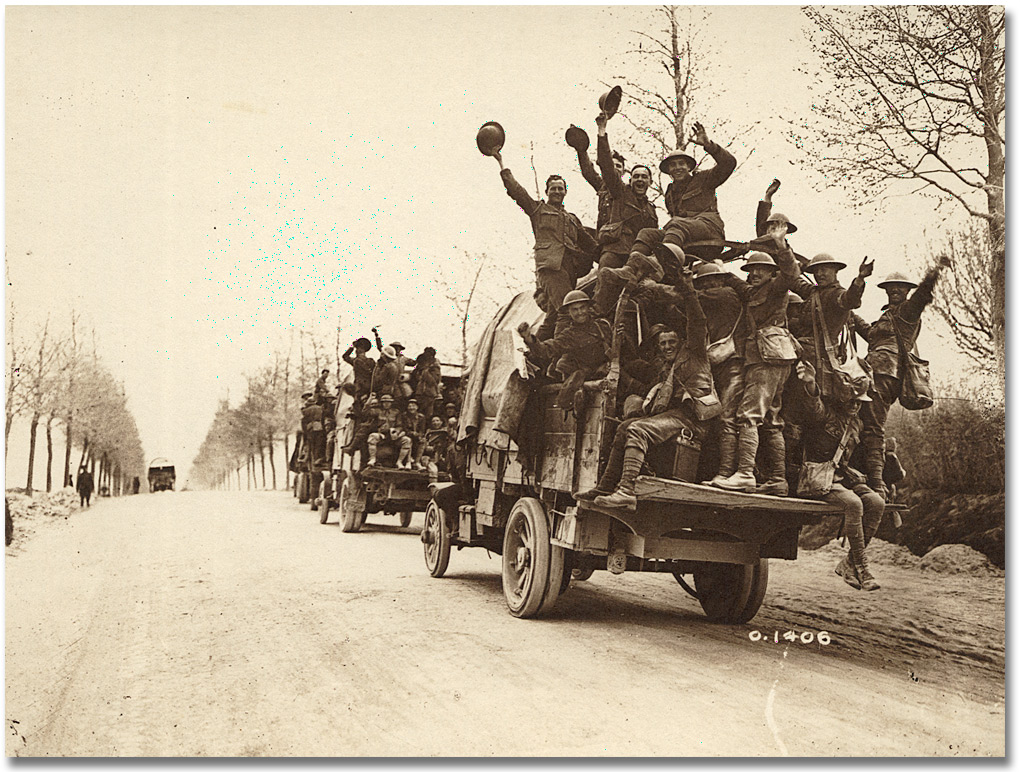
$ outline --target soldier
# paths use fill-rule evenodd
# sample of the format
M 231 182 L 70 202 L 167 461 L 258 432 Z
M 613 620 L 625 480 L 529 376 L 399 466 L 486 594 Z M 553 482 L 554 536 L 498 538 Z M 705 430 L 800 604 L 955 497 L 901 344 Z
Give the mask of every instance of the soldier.
M 716 163 L 713 168 L 695 172 L 696 162 L 692 157 L 677 150 L 665 156 L 660 163 L 660 170 L 672 178 L 665 194 L 665 204 L 671 218 L 664 227 L 665 241 L 683 248 L 689 243 L 724 238 L 724 224 L 718 212 L 716 189 L 729 178 L 736 166 L 736 159 L 726 150 L 710 140 L 700 122 L 695 122 L 692 127 L 691 141 L 701 146 L 712 156 Z
M 783 388 L 797 355 L 793 339 L 787 328 L 788 291 L 801 275 L 781 230 L 775 232 L 773 240 L 778 252 L 778 264 L 766 253 L 752 251 L 742 269 L 749 274 L 746 283 L 727 272 L 723 279 L 744 299 L 748 328 L 745 348 L 744 389 L 737 415 L 736 471 L 727 478 L 712 480 L 714 486 L 729 490 L 785 496 L 789 492 L 785 474 L 786 455 L 781 414 Z M 759 441 L 759 427 L 764 427 L 766 480 L 761 487 L 757 486 L 754 470 Z
M 398 447 L 397 468 L 404 468 L 410 466 L 408 462 L 411 450 L 412 440 L 405 432 L 402 417 L 394 405 L 394 400 L 391 394 L 385 393 L 379 396 L 380 406 L 374 417 L 374 429 L 367 437 L 369 458 L 366 466 L 376 466 L 377 460 L 378 444 L 383 441 L 393 441 Z
M 596 489 L 577 495 L 581 501 L 594 495 L 594 503 L 602 507 L 632 509 L 636 507 L 635 482 L 648 451 L 686 431 L 698 439 L 704 436 L 705 422 L 719 414 L 719 401 L 714 389 L 707 354 L 707 327 L 705 317 L 693 285 L 692 274 L 686 270 L 679 287 L 687 313 L 687 340 L 683 346 L 676 332 L 669 331 L 659 334 L 659 347 L 670 367 L 647 403 L 647 415 L 623 422 L 617 429 L 606 470 Z M 599 493 L 611 487 L 616 487 L 612 494 Z
M 372 393 L 381 398 L 384 394 L 396 399 L 399 389 L 399 367 L 396 360 L 397 354 L 393 346 L 382 346 L 380 359 L 375 366 L 372 378 Z
M 413 468 L 420 468 L 420 461 L 424 447 L 427 423 L 424 415 L 418 411 L 418 404 L 416 399 L 410 397 L 407 401 L 403 418 L 403 423 L 406 434 L 411 438 L 412 444 L 411 454 Z
M 89 507 L 92 493 L 94 489 L 94 483 L 92 475 L 85 466 L 82 466 L 79 471 L 76 489 L 80 497 L 80 506 Z
M 849 544 L 848 554 L 836 567 L 835 571 L 848 584 L 856 589 L 877 590 L 880 586 L 870 571 L 866 547 L 879 527 L 884 511 L 883 499 L 865 484 L 864 475 L 849 466 L 848 461 L 859 439 L 862 421 L 858 414 L 861 403 L 867 404 L 870 398 L 863 392 L 850 401 L 824 400 L 816 381 L 814 368 L 808 361 L 800 361 L 796 368 L 805 396 L 804 410 L 808 417 L 804 427 L 803 439 L 806 461 L 818 463 L 837 461 L 831 489 L 820 498 L 843 508 L 844 528 Z
M 428 470 L 430 485 L 438 482 L 439 472 L 448 472 L 448 452 L 453 440 L 444 424 L 444 420 L 440 416 L 436 415 L 430 419 L 430 427 L 427 433 L 422 462 Z
M 600 217 L 603 200 L 608 204 L 605 222 L 599 225 L 598 240 L 602 250 L 598 265 L 599 273 L 594 298 L 595 313 L 605 316 L 612 312 L 620 293 L 619 281 L 602 269 L 621 268 L 626 264 L 638 232 L 644 228 L 657 229 L 658 223 L 654 205 L 646 198 L 651 182 L 651 171 L 647 166 L 637 165 L 631 170 L 630 183 L 625 185 L 611 155 L 606 127 L 607 119 L 605 112 L 601 112 L 596 120 L 598 126 L 597 157 L 607 195 L 600 197 Z
M 780 180 L 774 178 L 767 189 L 763 199 L 759 201 L 756 213 L 756 238 L 750 243 L 754 249 L 764 251 L 771 255 L 775 253 L 774 241 L 769 237 L 773 231 L 785 225 L 785 235 L 793 234 L 798 230 L 796 225 L 784 214 L 772 211 L 772 197 L 778 191 L 781 184 Z M 808 261 L 795 253 L 795 258 L 803 267 Z
M 367 338 L 361 337 L 354 341 L 342 356 L 343 360 L 352 366 L 354 371 L 356 396 L 359 400 L 363 400 L 371 393 L 372 377 L 376 361 L 366 355 L 371 348 L 371 343 Z M 352 352 L 356 353 L 352 358 Z
M 597 193 L 598 201 L 598 210 L 596 226 L 596 232 L 601 231 L 602 227 L 610 222 L 612 202 L 612 197 L 601 175 L 596 170 L 587 153 L 589 142 L 587 134 L 578 127 L 572 125 L 567 131 L 567 144 L 574 148 L 577 154 L 579 166 L 583 177 Z M 616 151 L 612 151 L 612 163 L 621 180 L 625 172 L 626 158 Z
M 420 410 L 429 422 L 436 408 L 436 402 L 441 396 L 442 388 L 441 367 L 436 358 L 436 350 L 428 345 L 417 359 L 410 380 Z
M 326 439 L 326 431 L 322 405 L 314 402 L 314 392 L 306 392 L 301 395 L 303 401 L 301 427 L 303 436 L 308 445 L 309 451 L 309 471 L 318 471 L 325 467 Z
M 867 358 L 874 374 L 874 385 L 870 393 L 872 400 L 861 413 L 864 423 L 862 436 L 868 485 L 881 495 L 886 496 L 886 487 L 882 481 L 884 461 L 884 429 L 889 409 L 899 397 L 902 385 L 902 360 L 913 347 L 920 331 L 922 313 L 933 298 L 933 291 L 941 270 L 953 265 L 947 256 L 942 256 L 937 264 L 929 269 L 919 286 L 900 273 L 892 273 L 878 286 L 886 291 L 888 302 L 878 320 L 864 331 L 869 344 Z
M 538 339 L 547 340 L 553 336 L 557 321 L 557 314 L 567 293 L 575 288 L 578 277 L 584 275 L 590 270 L 594 256 L 597 252 L 597 244 L 574 214 L 567 212 L 562 203 L 568 190 L 565 180 L 558 175 L 551 175 L 546 182 L 546 194 L 548 201 L 533 199 L 515 179 L 509 169 L 504 167 L 501 154 L 497 151 L 492 154 L 499 164 L 501 177 L 508 194 L 530 218 L 535 237 L 536 297 L 539 306 L 547 315 L 538 332 Z
M 612 339 L 610 323 L 603 319 L 594 317 L 590 300 L 586 294 L 579 290 L 572 290 L 564 299 L 562 306 L 569 314 L 570 324 L 558 332 L 552 340 L 540 341 L 530 333 L 530 325 L 526 322 L 521 322 L 518 329 L 533 356 L 541 362 L 554 362 L 555 370 L 565 379 L 556 403 L 562 410 L 575 407 L 575 395 L 581 394 L 581 388 L 585 380 L 592 376 L 608 363 Z
M 329 374 L 329 369 L 323 369 L 315 383 L 313 393 L 313 400 L 322 405 L 325 399 L 325 398 L 329 396 L 329 388 L 327 382 Z

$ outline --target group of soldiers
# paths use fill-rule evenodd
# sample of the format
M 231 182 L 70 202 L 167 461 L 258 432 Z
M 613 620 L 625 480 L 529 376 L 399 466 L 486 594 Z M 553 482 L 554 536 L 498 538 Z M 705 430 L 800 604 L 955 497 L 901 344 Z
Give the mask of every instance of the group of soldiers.
M 736 169 L 735 157 L 708 137 L 702 124 L 694 122 L 691 141 L 705 150 L 715 164 L 702 170 L 691 155 L 678 151 L 665 155 L 658 168 L 671 179 L 663 194 L 668 217 L 661 229 L 655 205 L 648 198 L 653 176 L 648 165 L 631 165 L 611 149 L 606 127 L 610 115 L 604 110 L 597 119 L 597 172 L 589 159 L 587 134 L 572 125 L 566 140 L 576 149 L 582 174 L 598 194 L 598 220 L 593 233 L 564 207 L 567 185 L 558 174 L 547 178 L 545 200 L 533 199 L 504 165 L 498 148 L 488 153 L 497 159 L 506 192 L 530 218 L 535 237 L 536 301 L 546 317 L 534 334 L 526 322 L 518 327 L 532 361 L 552 378 L 564 380 L 557 404 L 582 416 L 586 383 L 608 375 L 615 332 L 621 351 L 617 414 L 622 416 L 605 470 L 595 489 L 576 492 L 574 498 L 607 508 L 635 508 L 635 481 L 650 449 L 683 435 L 699 443 L 717 437 L 718 465 L 700 481 L 727 491 L 812 495 L 843 507 L 850 550 L 835 570 L 854 589 L 879 589 L 867 561 L 866 546 L 879 527 L 893 476 L 886 465 L 885 424 L 889 408 L 900 397 L 904 357 L 914 347 L 924 310 L 947 258 L 930 268 L 919 284 L 896 272 L 878 284 L 888 298 L 880 318 L 868 325 L 855 314 L 874 266 L 865 257 L 847 288 L 838 279 L 846 264 L 825 252 L 808 259 L 795 253 L 788 240 L 799 229 L 788 217 L 771 209 L 781 182 L 773 180 L 757 208 L 755 238 L 745 243 L 726 241 L 715 192 Z M 835 472 L 822 488 L 796 484 L 803 472 L 813 473 L 827 463 Z M 743 279 L 723 267 L 723 249 L 745 256 Z M 594 286 L 576 287 L 598 261 Z M 867 358 L 857 357 L 855 335 L 868 342 Z M 640 327 L 647 331 L 640 341 L 631 332 Z M 625 292 L 632 302 L 618 302 Z

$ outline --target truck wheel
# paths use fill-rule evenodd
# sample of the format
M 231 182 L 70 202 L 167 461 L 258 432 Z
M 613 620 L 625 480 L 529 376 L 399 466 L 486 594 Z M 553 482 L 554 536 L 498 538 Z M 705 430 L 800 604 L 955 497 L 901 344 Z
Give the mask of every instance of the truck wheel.
M 399 523 L 402 528 L 406 528 L 410 525 L 412 518 L 412 511 L 401 511 L 399 514 Z
M 525 497 L 518 500 L 511 510 L 504 535 L 502 562 L 502 584 L 506 601 L 511 614 L 519 618 L 531 618 L 549 610 L 555 602 L 561 588 L 564 559 L 562 548 L 551 546 L 548 523 L 543 505 L 537 499 Z
M 574 568 L 571 572 L 572 578 L 575 581 L 586 581 L 591 578 L 595 569 L 589 566 L 589 567 Z
M 332 491 L 327 491 L 327 487 L 324 479 L 320 486 L 319 507 L 320 524 L 326 524 L 328 520 L 328 516 L 330 507 L 330 498 L 329 494 Z
M 768 576 L 767 560 L 761 560 L 755 565 L 716 563 L 706 563 L 694 571 L 694 581 L 700 604 L 710 620 L 730 624 L 741 624 L 751 619 L 757 612 L 763 599 Z
M 351 475 L 346 475 L 342 483 L 339 498 L 339 505 L 341 528 L 343 532 L 356 532 L 360 530 L 365 518 L 364 502 L 359 495 L 358 484 L 353 480 Z
M 297 486 L 298 484 L 298 498 L 299 504 L 303 504 L 307 503 L 310 495 L 309 486 L 309 476 L 307 472 L 302 472 L 299 476 Z
M 424 547 L 425 562 L 431 576 L 439 578 L 444 575 L 449 563 L 451 544 L 451 536 L 446 517 L 443 511 L 435 501 L 430 501 L 425 513 L 425 520 L 421 536 Z

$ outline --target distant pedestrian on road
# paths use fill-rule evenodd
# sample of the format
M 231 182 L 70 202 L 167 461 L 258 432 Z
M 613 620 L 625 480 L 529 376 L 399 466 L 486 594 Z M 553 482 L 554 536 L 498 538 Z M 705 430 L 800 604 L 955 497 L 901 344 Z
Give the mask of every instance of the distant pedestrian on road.
M 76 489 L 80 497 L 80 506 L 90 507 L 90 500 L 94 487 L 94 483 L 92 475 L 86 468 L 82 467 L 79 472 Z

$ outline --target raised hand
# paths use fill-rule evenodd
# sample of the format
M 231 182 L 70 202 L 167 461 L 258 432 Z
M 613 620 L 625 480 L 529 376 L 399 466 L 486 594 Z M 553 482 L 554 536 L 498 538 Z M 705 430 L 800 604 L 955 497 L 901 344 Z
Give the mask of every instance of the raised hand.
M 522 337 L 526 337 L 527 333 L 530 331 L 530 327 L 529 323 L 525 321 L 520 323 L 517 327 L 517 331 Z
M 694 122 L 692 125 L 691 141 L 700 146 L 705 146 L 709 141 L 705 130 L 703 126 L 700 122 Z
M 772 196 L 779 190 L 781 183 L 778 178 L 774 178 L 767 188 L 765 195 L 765 201 L 771 201 Z
M 865 256 L 859 268 L 859 272 L 858 276 L 863 279 L 873 274 L 874 269 L 874 259 L 869 264 L 867 256 Z
M 767 235 L 773 239 L 777 246 L 782 247 L 785 241 L 785 238 L 788 232 L 788 225 L 785 223 L 776 221 L 768 222 L 767 231 Z
M 596 117 L 595 122 L 598 128 L 600 134 L 604 133 L 607 125 L 608 117 L 604 111 L 600 111 L 599 115 Z

